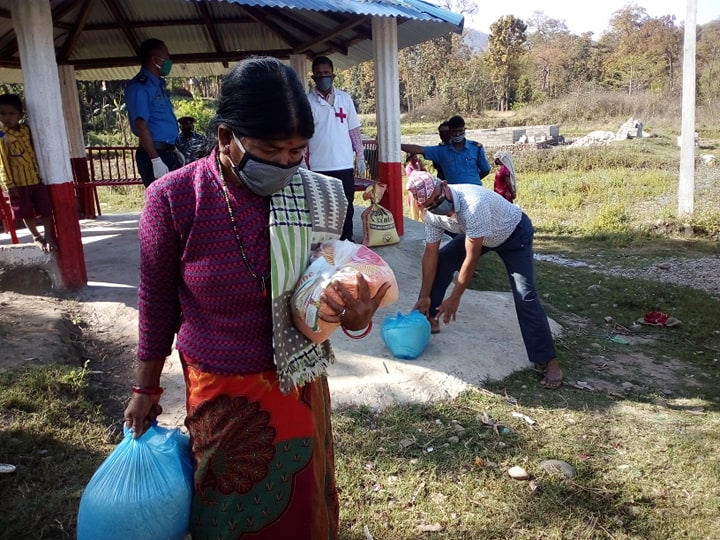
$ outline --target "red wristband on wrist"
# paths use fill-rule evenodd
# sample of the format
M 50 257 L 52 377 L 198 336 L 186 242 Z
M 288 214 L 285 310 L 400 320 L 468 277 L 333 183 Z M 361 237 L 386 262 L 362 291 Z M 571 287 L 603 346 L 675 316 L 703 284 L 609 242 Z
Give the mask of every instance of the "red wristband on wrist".
M 133 385 L 131 389 L 133 393 L 141 394 L 146 395 L 161 395 L 165 390 L 161 387 L 144 387 L 137 385 Z
M 368 326 L 359 334 L 350 334 L 346 328 L 342 327 L 343 332 L 350 338 L 353 339 L 360 339 L 365 337 L 369 334 L 371 330 L 373 325 L 372 320 L 371 320 Z

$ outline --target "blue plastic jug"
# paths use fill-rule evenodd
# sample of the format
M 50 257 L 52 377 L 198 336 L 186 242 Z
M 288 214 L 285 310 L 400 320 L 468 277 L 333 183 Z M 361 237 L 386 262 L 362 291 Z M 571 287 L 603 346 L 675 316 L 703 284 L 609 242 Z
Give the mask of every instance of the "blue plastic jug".
M 409 360 L 415 359 L 421 355 L 427 347 L 429 343 L 431 332 L 430 324 L 425 315 L 415 309 L 406 315 L 399 312 L 395 315 L 389 315 L 385 318 L 381 330 L 381 337 L 393 356 L 400 359 Z

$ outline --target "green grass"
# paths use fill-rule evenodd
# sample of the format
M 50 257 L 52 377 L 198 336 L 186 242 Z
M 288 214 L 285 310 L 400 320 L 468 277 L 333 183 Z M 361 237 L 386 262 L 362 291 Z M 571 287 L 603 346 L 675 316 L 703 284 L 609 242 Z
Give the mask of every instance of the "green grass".
M 81 494 L 91 475 L 119 440 L 110 427 L 112 420 L 102 406 L 104 389 L 90 383 L 89 375 L 81 366 L 53 365 L 37 368 L 21 368 L 0 374 L 0 462 L 17 465 L 17 471 L 13 474 L 0 475 L 0 506 L 3 510 L 0 519 L 0 538 L 73 538 Z
M 127 186 L 102 186 L 97 188 L 98 196 L 101 212 L 111 214 L 116 213 L 137 212 L 142 208 L 144 199 L 144 186 L 140 185 L 131 185 Z
M 582 394 L 583 399 L 561 400 L 559 394 L 542 394 L 516 386 L 519 382 L 535 386 L 526 376 L 510 388 L 504 388 L 518 403 L 510 404 L 504 393 L 469 392 L 449 404 L 398 407 L 380 414 L 358 408 L 338 413 L 335 420 L 338 461 L 338 481 L 343 490 L 344 538 L 361 539 L 364 525 L 378 538 L 408 539 L 423 538 L 422 527 L 436 525 L 432 538 L 452 539 L 501 538 L 712 538 L 718 525 L 717 508 L 719 462 L 716 456 L 718 416 L 691 416 L 681 410 L 661 409 L 651 404 L 617 401 L 604 397 Z M 572 465 L 578 474 L 572 479 L 559 478 L 538 468 L 544 459 L 561 459 Z M 518 464 L 534 475 L 538 488 L 533 491 L 529 483 L 512 480 L 505 470 Z M 508 427 L 497 431 L 482 423 L 483 415 Z M 511 415 L 517 410 L 538 422 L 531 426 Z
M 341 506 L 341 540 L 367 540 L 366 530 L 378 540 L 513 538 L 518 539 L 701 539 L 718 537 L 720 484 L 720 358 L 719 299 L 695 289 L 628 278 L 611 277 L 592 270 L 537 261 L 538 287 L 549 315 L 565 328 L 556 345 L 567 383 L 560 391 L 542 391 L 534 371 L 523 371 L 443 403 L 398 406 L 379 412 L 357 406 L 334 413 L 337 469 Z M 602 266 L 643 268 L 669 257 L 693 258 L 720 254 L 720 169 L 699 165 L 696 176 L 696 213 L 691 217 L 676 217 L 678 152 L 670 136 L 661 136 L 593 149 L 565 149 L 517 154 L 519 202 L 537 227 L 536 252 L 554 254 Z M 77 365 L 0 373 L 0 461 L 23 465 L 24 475 L 0 475 L 3 538 L 72 538 L 80 494 L 95 468 L 118 440 L 108 405 L 109 392 Z M 499 258 L 491 254 L 482 257 L 473 288 L 506 291 L 508 281 Z M 99 190 L 104 213 L 138 210 L 142 200 L 142 186 L 125 191 Z M 635 319 L 650 310 L 663 310 L 683 320 L 679 328 L 627 329 Z M 541 460 L 561 458 L 576 469 L 576 476 L 568 480 L 542 471 Z M 507 468 L 519 464 L 534 476 L 534 484 L 509 478 Z M 533 426 L 511 415 L 516 410 L 537 421 Z M 590 392 L 569 385 L 584 380 L 596 390 Z M 435 122 L 413 128 L 434 131 Z M 622 336 L 627 345 L 610 340 Z

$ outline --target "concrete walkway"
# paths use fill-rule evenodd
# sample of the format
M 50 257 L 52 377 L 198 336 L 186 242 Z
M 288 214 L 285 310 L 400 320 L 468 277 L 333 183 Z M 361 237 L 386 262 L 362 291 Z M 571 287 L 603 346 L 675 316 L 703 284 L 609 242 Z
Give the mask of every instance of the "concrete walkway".
M 329 371 L 334 407 L 353 404 L 380 409 L 400 402 L 424 402 L 452 398 L 467 388 L 503 378 L 518 370 L 530 367 L 521 339 L 510 292 L 483 292 L 468 290 L 463 296 L 456 322 L 442 328 L 441 334 L 433 335 L 426 351 L 417 360 L 407 361 L 394 359 L 380 337 L 383 320 L 389 314 L 408 313 L 415 303 L 420 285 L 420 262 L 424 244 L 424 225 L 406 218 L 404 236 L 399 244 L 374 249 L 394 270 L 400 289 L 399 302 L 376 312 L 372 334 L 362 340 L 351 340 L 338 330 L 331 338 L 338 361 Z M 136 292 L 139 262 L 137 239 L 137 214 L 102 215 L 95 220 L 82 220 L 81 227 L 89 284 L 76 295 L 85 310 L 89 325 L 124 337 L 132 347 L 136 345 L 137 311 Z M 160 420 L 169 425 L 181 425 L 184 417 L 184 384 L 177 355 L 173 354 L 166 363 L 162 383 L 166 390 L 162 402 L 165 410 Z M 51 258 L 30 245 L 10 246 L 8 234 L 0 234 L 0 267 L 10 260 L 24 264 L 43 264 L 52 269 Z M 362 231 L 359 214 L 365 209 L 357 206 L 355 231 Z M 21 242 L 30 242 L 29 234 L 18 230 Z M 559 333 L 559 326 L 551 320 L 552 332 Z

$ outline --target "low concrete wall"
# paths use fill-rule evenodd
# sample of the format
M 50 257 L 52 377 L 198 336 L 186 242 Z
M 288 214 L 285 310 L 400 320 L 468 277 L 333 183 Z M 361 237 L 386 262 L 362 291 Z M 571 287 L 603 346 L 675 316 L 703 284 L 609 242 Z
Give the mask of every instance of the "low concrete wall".
M 55 256 L 52 254 L 45 253 L 33 244 L 23 243 L 22 244 L 0 245 L 0 270 L 7 271 L 13 271 L 17 269 L 39 269 L 47 273 L 54 289 L 58 289 L 62 288 L 62 280 Z
M 502 147 L 517 144 L 525 137 L 524 144 L 540 143 L 559 140 L 561 127 L 557 124 L 543 125 L 506 127 L 474 130 L 470 129 L 466 130 L 467 139 L 478 141 L 487 147 Z M 439 143 L 439 137 L 435 134 L 419 134 L 421 135 L 401 136 L 401 142 L 427 146 Z

